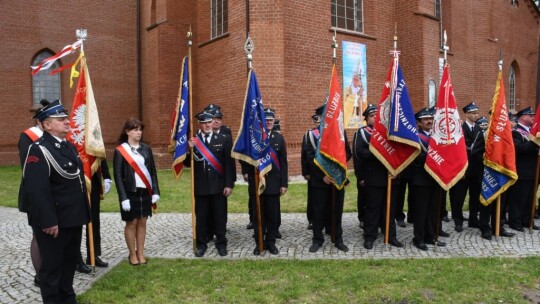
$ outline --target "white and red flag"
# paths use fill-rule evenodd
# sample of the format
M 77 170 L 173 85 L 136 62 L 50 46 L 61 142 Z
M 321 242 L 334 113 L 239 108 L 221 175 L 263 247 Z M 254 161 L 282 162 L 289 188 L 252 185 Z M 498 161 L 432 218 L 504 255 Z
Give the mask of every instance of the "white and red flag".
M 433 177 L 444 190 L 448 190 L 462 178 L 467 168 L 468 164 L 465 141 L 463 134 L 449 70 L 449 64 L 444 65 L 443 75 L 441 81 L 434 119 L 432 132 L 429 141 L 429 146 L 426 158 L 425 167 L 426 171 Z
M 98 112 L 95 100 L 88 68 L 86 64 L 86 58 L 81 59 L 80 75 L 70 115 L 70 124 L 71 130 L 67 137 L 70 142 L 74 144 L 78 151 L 84 167 L 87 188 L 90 193 L 91 190 L 91 179 L 93 174 L 98 170 L 101 160 L 105 158 L 105 146 L 103 141 Z
M 78 40 L 71 45 L 66 46 L 58 53 L 52 56 L 45 59 L 36 66 L 31 66 L 32 70 L 32 75 L 35 75 L 42 70 L 46 70 L 50 68 L 56 61 L 62 58 L 71 54 L 75 53 L 77 49 L 79 49 L 82 44 L 83 40 Z M 72 66 L 74 64 L 69 64 L 71 65 L 66 65 L 50 72 L 51 75 L 62 71 Z

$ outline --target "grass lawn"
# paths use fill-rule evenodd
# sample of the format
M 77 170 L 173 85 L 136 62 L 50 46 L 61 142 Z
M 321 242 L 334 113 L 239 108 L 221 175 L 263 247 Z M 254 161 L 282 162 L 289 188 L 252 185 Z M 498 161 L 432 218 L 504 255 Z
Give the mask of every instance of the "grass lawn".
M 147 265 L 135 267 L 123 262 L 93 285 L 92 289 L 78 297 L 79 303 L 446 303 L 530 303 L 524 299 L 524 294 L 538 287 L 540 272 L 540 258 L 490 258 L 478 259 L 470 258 L 440 259 L 302 261 L 294 260 L 267 260 L 263 261 L 241 260 L 237 261 L 199 260 L 175 260 L 153 259 Z

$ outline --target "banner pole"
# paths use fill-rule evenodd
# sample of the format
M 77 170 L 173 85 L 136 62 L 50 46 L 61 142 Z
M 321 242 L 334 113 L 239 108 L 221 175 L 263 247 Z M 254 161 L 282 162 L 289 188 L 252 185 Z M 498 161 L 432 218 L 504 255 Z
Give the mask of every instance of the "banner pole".
M 260 203 L 259 186 L 260 179 L 259 174 L 259 170 L 258 168 L 254 166 L 254 186 L 256 203 L 257 221 L 258 232 L 257 233 L 259 249 L 259 254 L 262 255 L 263 253 L 264 248 L 263 243 L 262 222 Z
M 501 197 L 499 194 L 497 197 L 496 205 L 496 209 L 495 228 L 495 236 L 498 237 L 500 236 L 500 221 L 501 203 Z
M 189 138 L 193 138 L 193 127 L 192 90 L 192 75 L 191 52 L 192 40 L 193 34 L 190 28 L 187 34 L 188 42 L 188 72 L 189 100 Z M 191 175 L 191 203 L 192 225 L 192 234 L 193 252 L 195 253 L 197 249 L 196 217 L 195 210 L 194 180 L 194 160 L 193 147 L 191 147 L 191 157 L 190 161 Z

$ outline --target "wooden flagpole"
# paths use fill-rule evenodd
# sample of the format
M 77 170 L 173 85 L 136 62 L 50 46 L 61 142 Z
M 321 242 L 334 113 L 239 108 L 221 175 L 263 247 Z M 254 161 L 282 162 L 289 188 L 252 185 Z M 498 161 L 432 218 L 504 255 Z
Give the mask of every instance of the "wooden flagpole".
M 390 223 L 391 193 L 391 182 L 392 184 L 391 176 L 392 175 L 388 174 L 387 181 L 387 189 L 386 210 L 385 231 L 384 239 L 384 243 L 387 244 L 389 243 L 389 229 Z
M 189 102 L 189 139 L 193 138 L 193 124 L 192 93 L 192 77 L 191 50 L 193 34 L 190 25 L 190 29 L 187 34 L 188 42 L 188 70 Z M 192 224 L 192 231 L 193 249 L 194 254 L 197 249 L 197 243 L 196 220 L 195 207 L 194 184 L 194 160 L 193 147 L 191 147 L 191 157 L 190 161 L 191 175 L 191 202 Z M 180 82 L 181 84 L 182 80 L 181 78 Z
M 259 249 L 259 254 L 262 255 L 264 250 L 263 242 L 262 221 L 260 202 L 259 188 L 260 178 L 259 174 L 259 170 L 258 168 L 254 166 L 254 185 L 256 204 L 257 219 L 257 223 L 258 233 L 257 233 Z

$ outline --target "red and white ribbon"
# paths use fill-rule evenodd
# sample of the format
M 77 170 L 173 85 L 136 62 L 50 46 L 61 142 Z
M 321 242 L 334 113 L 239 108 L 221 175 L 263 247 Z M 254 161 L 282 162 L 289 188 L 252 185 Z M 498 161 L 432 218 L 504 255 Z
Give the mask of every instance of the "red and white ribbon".
M 68 45 L 63 48 L 62 51 L 53 56 L 50 57 L 43 60 L 39 65 L 35 66 L 31 66 L 32 70 L 32 75 L 36 75 L 39 71 L 49 69 L 57 60 L 75 52 L 82 44 L 82 40 L 79 40 L 72 44 L 73 45 Z

